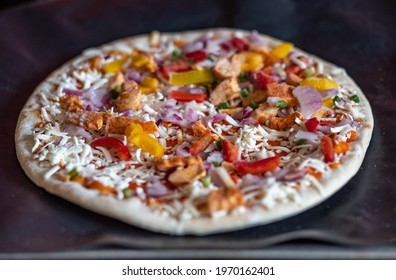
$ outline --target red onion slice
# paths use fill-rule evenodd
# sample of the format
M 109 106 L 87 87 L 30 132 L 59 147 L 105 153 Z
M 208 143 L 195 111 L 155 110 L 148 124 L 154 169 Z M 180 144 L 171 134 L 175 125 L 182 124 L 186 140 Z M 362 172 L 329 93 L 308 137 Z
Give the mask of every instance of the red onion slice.
M 301 86 L 297 86 L 293 91 L 293 94 L 297 99 L 299 103 L 301 108 L 300 112 L 306 119 L 309 118 L 322 107 L 322 98 L 320 94 L 314 89 L 310 87 Z
M 168 195 L 169 194 L 169 190 L 159 179 L 154 177 L 148 184 L 146 190 L 146 194 L 151 197 L 158 198 L 160 198 Z
M 185 157 L 191 156 L 190 152 L 189 151 L 189 147 L 188 143 L 185 142 L 183 143 L 179 146 L 177 147 L 176 152 L 177 155 Z
M 79 97 L 83 96 L 83 92 L 82 92 L 78 90 L 74 90 L 66 88 L 63 89 L 63 93 L 64 93 L 69 96 L 79 96 Z
M 90 143 L 93 139 L 92 135 L 87 131 L 81 127 L 71 124 L 70 124 L 65 127 L 64 132 L 66 132 L 69 136 L 73 136 L 80 137 L 85 139 L 87 143 Z

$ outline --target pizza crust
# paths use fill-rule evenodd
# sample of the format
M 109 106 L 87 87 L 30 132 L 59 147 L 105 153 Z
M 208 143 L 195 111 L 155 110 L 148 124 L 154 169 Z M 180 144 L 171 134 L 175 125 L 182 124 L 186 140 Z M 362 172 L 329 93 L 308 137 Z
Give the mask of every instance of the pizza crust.
M 207 217 L 191 220 L 183 220 L 179 221 L 174 218 L 164 215 L 159 215 L 136 198 L 119 200 L 115 197 L 103 195 L 96 191 L 89 190 L 76 183 L 57 180 L 55 175 L 45 180 L 44 176 L 48 169 L 40 166 L 37 160 L 33 160 L 31 150 L 34 144 L 33 138 L 31 134 L 32 129 L 38 120 L 36 112 L 38 105 L 37 101 L 39 93 L 42 89 L 48 86 L 48 80 L 58 75 L 80 60 L 81 56 L 69 61 L 51 74 L 37 87 L 25 105 L 19 117 L 15 137 L 17 157 L 24 171 L 35 184 L 49 192 L 87 209 L 141 228 L 174 235 L 182 235 L 186 234 L 201 235 L 238 230 L 259 225 L 263 225 L 298 214 L 324 201 L 341 188 L 356 174 L 362 163 L 371 138 L 374 124 L 373 116 L 369 102 L 355 82 L 346 74 L 345 70 L 314 56 L 310 55 L 322 63 L 325 69 L 339 69 L 339 78 L 345 84 L 349 85 L 355 89 L 361 101 L 360 107 L 365 116 L 365 125 L 359 131 L 359 137 L 352 144 L 354 152 L 344 157 L 342 168 L 332 170 L 330 174 L 320 181 L 323 186 L 322 194 L 317 190 L 310 188 L 302 194 L 301 203 L 295 202 L 278 204 L 270 210 L 260 207 L 255 208 L 245 212 L 214 218 Z M 174 36 L 188 40 L 195 39 L 208 32 L 214 32 L 226 35 L 236 32 L 244 33 L 248 31 L 233 29 L 220 28 L 179 33 L 177 34 L 165 33 L 161 36 Z M 147 41 L 149 35 L 142 35 L 118 40 L 102 46 L 97 49 L 105 49 L 116 46 L 129 45 L 137 46 Z M 283 42 L 268 36 L 262 35 L 272 46 Z M 86 51 L 94 52 L 95 48 Z

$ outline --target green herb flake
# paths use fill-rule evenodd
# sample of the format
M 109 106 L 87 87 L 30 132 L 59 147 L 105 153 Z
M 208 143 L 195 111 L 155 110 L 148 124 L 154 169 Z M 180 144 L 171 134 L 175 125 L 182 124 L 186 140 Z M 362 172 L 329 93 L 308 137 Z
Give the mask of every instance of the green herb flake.
M 118 86 L 114 87 L 110 92 L 112 100 L 113 99 L 117 99 L 121 90 L 121 86 Z
M 243 88 L 240 93 L 240 95 L 244 98 L 248 97 L 250 94 L 250 92 L 248 88 Z
M 211 56 L 207 56 L 209 57 L 207 59 L 212 62 L 215 62 L 215 58 Z
M 241 82 L 246 81 L 248 77 L 248 73 L 246 72 L 241 72 L 238 78 L 239 82 Z
M 223 147 L 223 140 L 218 140 L 217 142 L 216 140 L 216 145 L 218 149 L 222 149 Z
M 287 107 L 287 105 L 288 105 L 286 101 L 282 100 L 278 101 L 275 103 L 276 108 L 277 107 L 282 108 L 282 109 Z
M 216 107 L 219 109 L 229 109 L 229 105 L 228 102 L 223 102 L 225 103 L 221 103 Z
M 254 110 L 258 108 L 259 106 L 257 102 L 252 102 L 249 104 L 249 108 L 250 107 Z
M 204 186 L 207 187 L 211 184 L 211 178 L 210 176 L 206 176 L 202 178 L 201 181 Z
M 133 190 L 129 188 L 124 189 L 122 190 L 124 197 L 129 197 L 133 195 Z
M 176 49 L 172 52 L 171 56 L 171 60 L 174 61 L 176 61 L 181 60 L 183 55 L 182 56 L 182 51 L 180 49 Z
M 341 101 L 341 98 L 340 97 L 336 95 L 335 97 L 334 95 L 333 101 L 334 103 L 337 102 Z
M 305 144 L 305 140 L 301 139 L 300 139 L 297 141 L 297 145 L 301 145 Z
M 303 74 L 305 78 L 307 78 L 313 76 L 314 73 L 312 69 L 308 68 L 304 70 Z
M 213 161 L 212 164 L 216 167 L 220 167 L 221 166 L 221 162 Z
M 79 173 L 77 169 L 78 168 L 73 168 L 68 174 L 71 178 L 75 177 L 79 175 Z
M 359 103 L 360 101 L 359 97 L 357 95 L 353 95 L 353 97 L 352 95 L 350 99 L 356 103 Z

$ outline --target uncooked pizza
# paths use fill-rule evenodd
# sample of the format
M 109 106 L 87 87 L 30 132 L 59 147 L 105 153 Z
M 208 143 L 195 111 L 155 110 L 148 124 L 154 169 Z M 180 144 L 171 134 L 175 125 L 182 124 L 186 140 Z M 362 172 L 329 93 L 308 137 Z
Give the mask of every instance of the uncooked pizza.
M 204 234 L 231 231 L 268 223 L 294 215 L 325 200 L 349 181 L 359 169 L 372 134 L 373 119 L 369 103 L 359 88 L 343 69 L 294 47 L 292 43 L 283 42 L 258 33 L 231 29 L 213 29 L 207 30 L 166 34 L 155 33 L 122 39 L 96 48 L 89 49 L 48 76 L 36 89 L 21 112 L 16 132 L 16 145 L 18 158 L 27 175 L 39 186 L 82 207 L 145 229 L 172 234 Z

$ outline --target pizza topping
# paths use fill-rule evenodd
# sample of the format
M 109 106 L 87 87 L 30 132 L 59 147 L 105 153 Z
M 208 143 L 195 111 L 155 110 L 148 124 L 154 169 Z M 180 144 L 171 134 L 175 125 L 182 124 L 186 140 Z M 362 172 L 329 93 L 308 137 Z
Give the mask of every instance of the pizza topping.
M 104 137 L 96 139 L 89 145 L 93 148 L 102 147 L 110 149 L 113 149 L 116 154 L 120 160 L 127 160 L 131 159 L 131 155 L 127 147 L 120 141 L 119 140 L 112 137 Z
M 202 103 L 206 98 L 207 97 L 206 94 L 195 94 L 179 91 L 173 90 L 175 91 L 171 91 L 169 95 L 169 98 L 172 98 L 180 102 L 186 102 L 195 101 L 198 103 Z
M 231 188 L 224 188 L 217 190 L 210 193 L 207 198 L 206 207 L 208 214 L 213 214 L 219 211 L 229 211 L 237 207 L 244 205 L 244 195 L 239 189 Z
M 144 46 L 101 50 L 75 64 L 67 71 L 52 80 L 49 91 L 39 94 L 40 109 L 36 112 L 41 122 L 36 124 L 33 133 L 34 142 L 32 153 L 34 158 L 50 165 L 45 177 L 67 178 L 84 186 L 121 199 L 129 197 L 139 199 L 154 210 L 179 219 L 193 219 L 205 215 L 217 216 L 218 212 L 230 215 L 237 207 L 253 208 L 259 205 L 271 210 L 277 203 L 298 202 L 301 194 L 308 188 L 322 189 L 320 180 L 328 175 L 331 169 L 343 164 L 343 156 L 356 151 L 355 142 L 364 119 L 356 92 L 314 58 L 293 49 L 290 42 L 274 46 L 255 33 L 218 36 L 215 32 L 192 41 L 169 38 L 154 32 Z
M 94 131 L 100 130 L 102 128 L 103 124 L 103 118 L 101 114 L 97 112 L 82 111 L 78 111 L 76 112 L 69 112 L 67 115 L 67 121 L 71 123 L 82 127 L 87 130 Z
M 115 105 L 117 109 L 118 112 L 122 112 L 128 110 L 139 110 L 141 106 L 141 91 L 135 81 L 126 81 L 121 85 L 121 90 L 119 95 L 115 101 Z
M 224 103 L 235 98 L 239 97 L 239 95 L 240 89 L 237 81 L 236 78 L 230 78 L 232 79 L 227 79 L 221 82 L 212 92 L 210 96 L 210 102 L 215 105 L 220 105 L 218 104 Z M 221 109 L 225 109 L 227 108 L 223 108 Z
M 234 162 L 234 167 L 235 165 L 236 170 L 240 175 L 253 174 L 261 174 L 269 171 L 273 171 L 278 167 L 280 163 L 280 158 L 276 156 L 268 158 L 257 161 L 252 162 L 240 161 Z

